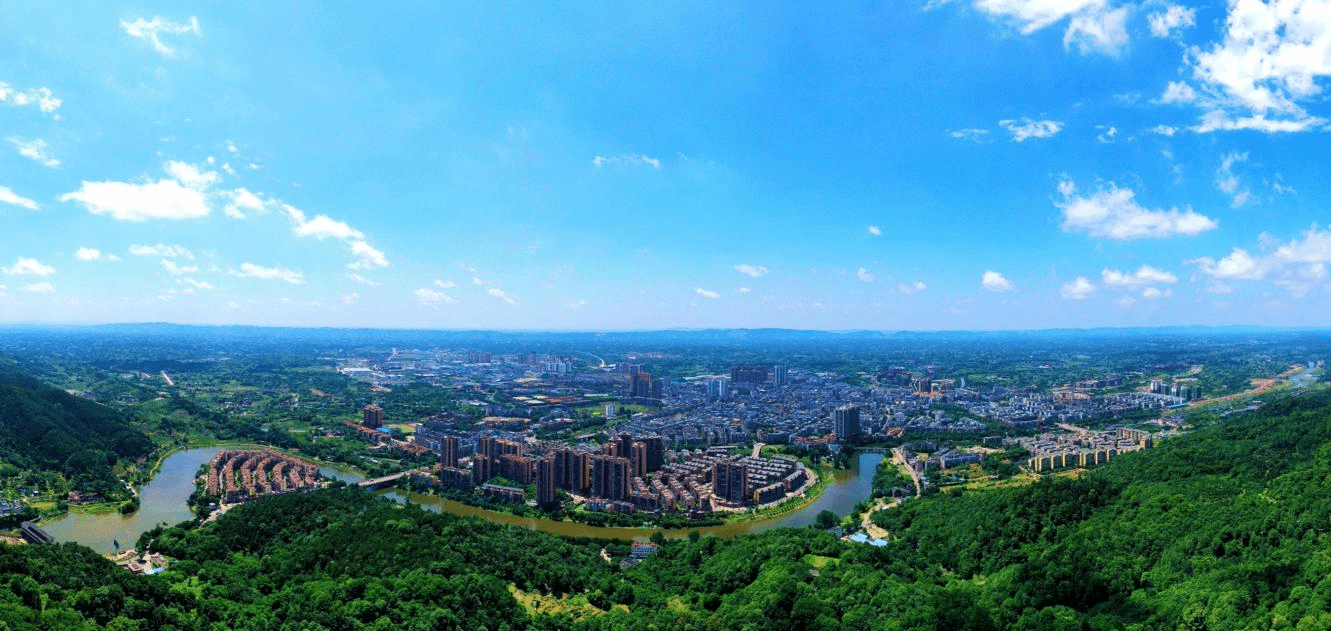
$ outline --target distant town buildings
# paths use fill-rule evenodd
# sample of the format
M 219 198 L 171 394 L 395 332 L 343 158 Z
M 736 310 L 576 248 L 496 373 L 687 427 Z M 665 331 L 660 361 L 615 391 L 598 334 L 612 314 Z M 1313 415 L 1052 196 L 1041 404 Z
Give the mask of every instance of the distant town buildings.
M 766 384 L 768 380 L 769 366 L 761 364 L 752 364 L 750 365 L 740 365 L 732 366 L 730 373 L 730 380 L 733 385 L 757 385 Z

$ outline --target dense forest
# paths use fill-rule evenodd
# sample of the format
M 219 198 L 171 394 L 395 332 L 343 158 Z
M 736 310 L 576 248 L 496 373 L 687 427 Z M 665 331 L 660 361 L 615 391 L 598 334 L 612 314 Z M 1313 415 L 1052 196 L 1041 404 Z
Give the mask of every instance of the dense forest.
M 9 477 L 20 472 L 56 472 L 63 475 L 74 489 L 116 498 L 129 493 L 117 479 L 114 468 L 120 459 L 132 459 L 149 454 L 154 447 L 148 437 L 133 427 L 125 414 L 46 385 L 8 365 L 0 362 L 0 472 Z
M 724 541 L 710 537 L 669 541 L 643 563 L 621 570 L 624 544 L 567 539 L 404 506 L 354 488 L 270 498 L 238 507 L 211 525 L 162 528 L 145 534 L 139 544 L 178 559 L 166 573 L 151 577 L 128 575 L 76 545 L 0 549 L 0 618 L 0 628 L 351 629 L 515 629 L 519 628 L 670 629 L 738 628 L 743 629 L 1331 629 L 1331 394 L 1321 393 L 1273 401 L 1262 409 L 1124 457 L 1079 477 L 1051 478 L 1031 486 L 933 495 L 876 514 L 873 519 L 891 532 L 892 544 L 883 548 L 845 543 L 818 529 L 786 529 Z M 616 563 L 602 560 L 603 547 Z

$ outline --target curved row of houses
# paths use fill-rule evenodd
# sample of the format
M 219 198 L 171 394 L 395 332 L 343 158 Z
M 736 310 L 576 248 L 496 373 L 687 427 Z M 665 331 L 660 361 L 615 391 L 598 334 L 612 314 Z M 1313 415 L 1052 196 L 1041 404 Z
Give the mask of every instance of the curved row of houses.
M 207 494 L 220 497 L 226 503 L 242 502 L 263 495 L 315 489 L 318 485 L 319 470 L 317 466 L 275 451 L 225 450 L 215 455 L 208 465 Z

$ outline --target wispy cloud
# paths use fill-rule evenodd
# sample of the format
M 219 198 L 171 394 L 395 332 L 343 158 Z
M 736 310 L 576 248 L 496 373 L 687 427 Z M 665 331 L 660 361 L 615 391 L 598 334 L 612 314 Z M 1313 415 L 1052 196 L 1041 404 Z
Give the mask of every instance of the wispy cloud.
M 712 299 L 716 299 L 720 297 L 720 293 L 715 291 L 709 290 L 702 288 L 695 288 L 695 293 L 706 298 Z
M 495 287 L 491 287 L 486 291 L 489 295 L 506 303 L 512 305 L 517 303 L 518 301 L 515 297 L 509 294 L 502 289 Z
M 1033 138 L 1047 138 L 1058 134 L 1064 126 L 1060 121 L 1046 120 L 1033 120 L 1029 118 L 1023 118 L 1019 120 L 1001 120 L 998 124 L 1010 132 L 1014 141 L 1021 142 Z
M 927 290 L 927 286 L 924 282 L 917 280 L 912 283 L 902 282 L 897 284 L 897 291 L 902 294 L 910 295 L 922 292 Z
M 874 225 L 870 225 L 867 229 L 868 234 L 872 236 L 881 236 L 882 230 L 878 226 Z
M 129 254 L 137 256 L 176 257 L 188 258 L 192 260 L 195 257 L 189 249 L 179 245 L 168 245 L 160 243 L 151 246 L 134 244 L 129 247 Z
M 47 167 L 53 168 L 57 167 L 61 164 L 60 160 L 53 157 L 47 152 L 47 141 L 40 139 L 26 139 L 19 137 L 9 137 L 8 139 L 16 148 L 21 156 L 28 158 Z
M 9 204 L 32 210 L 37 210 L 40 206 L 38 203 L 31 199 L 20 196 L 7 186 L 0 186 L 0 202 Z
M 990 135 L 990 131 L 986 129 L 976 128 L 966 128 L 962 129 L 954 130 L 948 133 L 953 139 L 964 140 L 979 143 L 983 142 L 988 139 Z
M 595 167 L 602 167 L 608 165 L 620 164 L 633 165 L 644 165 L 652 167 L 654 169 L 659 169 L 661 165 L 661 160 L 642 154 L 625 154 L 617 156 L 604 156 L 598 155 L 593 158 L 592 163 Z
M 269 280 L 281 280 L 293 284 L 301 284 L 305 282 L 302 272 L 278 267 L 263 267 L 245 261 L 240 267 L 239 271 L 232 271 L 235 276 Z
M 44 283 L 35 283 L 26 285 L 23 287 L 23 291 L 31 293 L 42 294 L 49 294 L 55 292 L 55 287 L 50 283 L 42 282 Z
M 1143 264 L 1135 272 L 1127 273 L 1115 269 L 1104 268 L 1101 273 L 1102 280 L 1106 285 L 1120 287 L 1136 287 L 1160 284 L 1174 284 L 1179 281 L 1178 277 L 1172 273 Z
M 197 35 L 201 34 L 199 23 L 196 17 L 191 16 L 187 22 L 180 23 L 170 21 L 160 17 L 155 17 L 151 20 L 146 20 L 141 17 L 132 22 L 121 20 L 119 25 L 132 37 L 148 41 L 158 53 L 169 57 L 175 55 L 175 49 L 165 44 L 161 39 L 161 34 L 181 35 L 190 34 Z
M 755 278 L 761 277 L 770 271 L 765 266 L 748 264 L 743 264 L 735 265 L 734 269 L 740 273 Z
M 55 97 L 50 88 L 44 87 L 21 90 L 16 89 L 5 82 L 0 82 L 0 103 L 8 103 L 19 107 L 36 104 L 43 114 L 52 114 L 62 105 L 62 99 Z M 59 119 L 58 113 L 54 118 Z
M 870 283 L 874 282 L 874 275 L 870 271 L 863 267 L 859 267 L 857 271 L 856 275 L 859 280 L 864 283 Z
M 1168 37 L 1173 31 L 1191 27 L 1195 25 L 1195 9 L 1177 5 L 1168 5 L 1164 11 L 1156 11 L 1147 16 L 1152 35 L 1161 38 Z
M 427 306 L 437 306 L 443 304 L 455 304 L 457 301 L 446 293 L 428 288 L 420 288 L 415 290 L 414 294 L 420 304 Z

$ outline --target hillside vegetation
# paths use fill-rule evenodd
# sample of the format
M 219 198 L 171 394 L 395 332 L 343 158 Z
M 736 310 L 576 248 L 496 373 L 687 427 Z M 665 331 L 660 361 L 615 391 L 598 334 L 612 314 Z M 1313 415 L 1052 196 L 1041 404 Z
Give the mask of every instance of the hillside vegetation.
M 0 591 L 0 628 L 350 629 L 487 629 L 550 628 L 639 629 L 1331 629 L 1331 395 L 1319 394 L 1277 401 L 1257 411 L 1128 456 L 1076 478 L 1051 479 L 1034 485 L 923 498 L 873 516 L 894 538 L 885 549 L 846 543 L 815 529 L 781 530 L 726 541 L 710 538 L 667 542 L 654 556 L 626 571 L 601 559 L 602 547 L 622 558 L 626 546 L 557 537 L 403 506 L 355 488 L 271 498 L 238 507 L 211 525 L 158 529 L 139 541 L 180 560 L 162 576 L 142 577 L 122 573 L 76 546 L 0 550 L 0 580 L 12 588 Z M 513 594 L 547 604 L 540 612 L 524 609 Z
M 69 394 L 62 390 L 48 386 L 10 366 L 0 362 L 0 472 L 13 476 L 21 472 L 49 472 L 62 474 L 73 489 L 117 498 L 128 493 L 113 471 L 120 459 L 133 459 L 151 452 L 154 446 L 147 436 L 133 427 L 125 415 L 110 408 Z

